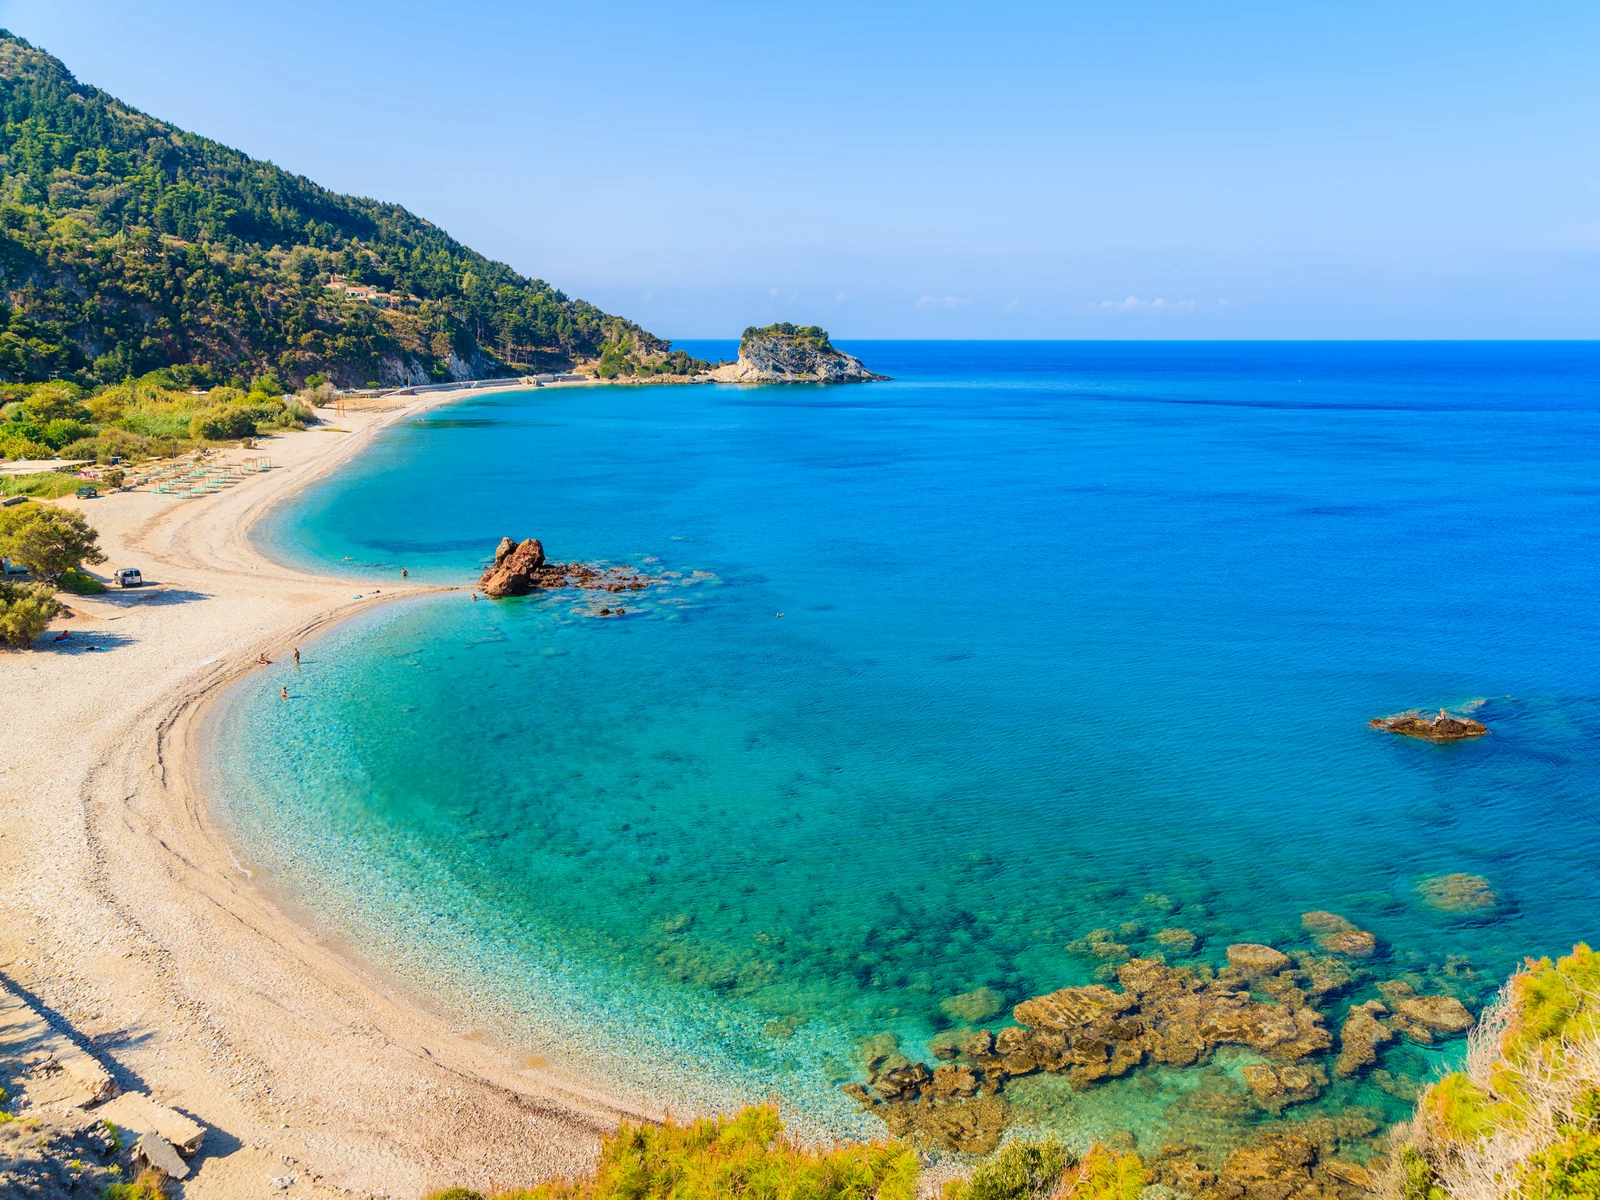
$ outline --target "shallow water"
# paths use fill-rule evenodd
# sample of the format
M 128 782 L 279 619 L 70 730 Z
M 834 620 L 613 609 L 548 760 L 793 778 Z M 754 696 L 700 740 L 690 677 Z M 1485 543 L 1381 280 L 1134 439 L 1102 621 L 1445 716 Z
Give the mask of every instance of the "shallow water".
M 375 612 L 317 641 L 298 675 L 282 665 L 253 678 L 218 717 L 219 786 L 244 858 L 266 868 L 334 929 L 529 1050 L 707 1105 L 777 1090 L 819 1122 L 868 1130 L 836 1086 L 860 1075 L 855 1041 L 891 1029 L 913 1056 L 949 1019 L 939 1001 L 987 985 L 1008 1001 L 1090 979 L 1105 962 L 1080 940 L 1099 927 L 1138 955 L 1164 926 L 1195 931 L 1202 962 L 1239 940 L 1306 949 L 1301 912 L 1333 908 L 1381 939 L 1380 979 L 1409 972 L 1479 994 L 1525 955 L 1560 952 L 1597 929 L 1600 516 L 1600 346 L 1553 344 L 866 344 L 849 347 L 896 382 L 860 387 L 569 389 L 469 397 L 407 423 L 259 531 L 271 554 L 385 580 L 471 581 L 501 535 L 540 536 L 553 558 L 632 563 L 668 581 L 645 592 L 475 603 L 462 591 Z M 1034 1081 L 1017 1098 L 1077 1132 L 1130 1125 L 1149 1138 L 1186 1084 L 1154 1073 L 1073 1097 Z M 1489 738 L 1440 747 L 1367 730 L 1372 715 L 1480 701 Z M 1449 871 L 1486 876 L 1501 902 L 1488 913 L 1451 916 L 1421 902 L 1418 880 Z M 1336 1088 L 1324 1105 L 1362 1103 L 1396 1117 L 1404 1105 L 1365 1082 Z M 1440 1055 L 1396 1045 L 1385 1065 L 1423 1076 Z

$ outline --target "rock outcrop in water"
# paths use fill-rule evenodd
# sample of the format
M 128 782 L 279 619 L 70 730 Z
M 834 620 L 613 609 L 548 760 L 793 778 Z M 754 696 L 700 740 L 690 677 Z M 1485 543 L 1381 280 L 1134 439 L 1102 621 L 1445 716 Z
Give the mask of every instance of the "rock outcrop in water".
M 522 596 L 536 590 L 572 587 L 613 592 L 643 590 L 651 581 L 630 567 L 591 566 L 579 563 L 556 563 L 547 561 L 540 540 L 531 538 L 519 543 L 505 536 L 497 547 L 493 563 L 481 576 L 479 587 L 491 598 Z
M 745 383 L 845 383 L 884 380 L 888 377 L 872 373 L 857 359 L 833 347 L 826 331 L 814 326 L 797 326 L 784 323 L 760 328 L 747 328 L 741 340 L 737 362 L 719 366 L 709 373 L 718 382 Z
M 1235 1047 L 1257 1058 L 1242 1068 L 1243 1086 L 1221 1082 L 1211 1099 L 1193 1101 L 1220 1120 L 1225 1109 L 1240 1129 L 1321 1097 L 1333 1080 L 1348 1081 L 1376 1066 L 1381 1049 L 1401 1038 L 1421 1044 L 1462 1033 L 1473 1024 L 1470 1012 L 1452 995 L 1423 995 L 1402 979 L 1382 981 L 1358 964 L 1376 952 L 1376 939 L 1336 914 L 1320 910 L 1304 914 L 1303 925 L 1330 954 L 1286 954 L 1271 946 L 1241 942 L 1226 948 L 1227 967 L 1170 966 L 1156 958 L 1134 958 L 1116 967 L 1117 988 L 1099 983 L 1062 989 L 1023 1001 L 1011 1010 L 1017 1025 L 971 1033 L 958 1043 L 943 1033 L 933 1041 L 937 1066 L 912 1061 L 875 1045 L 868 1048 L 868 1081 L 846 1085 L 845 1091 L 899 1134 L 945 1148 L 980 1152 L 998 1139 L 1023 1096 L 1007 1101 L 1010 1081 L 1035 1074 L 1062 1075 L 1074 1093 L 1149 1065 L 1193 1069 L 1220 1078 L 1224 1060 L 1213 1058 L 1222 1047 Z M 1255 1195 L 1227 1190 L 1233 1180 L 1246 1182 L 1284 1152 L 1295 1160 L 1291 1174 L 1307 1184 L 1306 1196 L 1339 1196 L 1343 1186 L 1360 1186 L 1362 1168 L 1335 1155 L 1346 1140 L 1354 1146 L 1377 1127 L 1366 1115 L 1296 1121 L 1305 1129 L 1333 1119 L 1342 1131 L 1306 1145 L 1261 1139 L 1205 1166 L 1180 1150 L 1162 1155 L 1173 1182 L 1184 1176 L 1222 1190 L 1193 1193 L 1214 1196 Z M 1335 1012 L 1327 1004 L 1334 994 L 1373 986 L 1383 996 Z M 1328 1027 L 1328 1012 L 1342 1019 L 1338 1039 Z M 956 997 L 963 1011 L 974 994 Z M 1201 1082 L 1196 1097 L 1213 1085 Z
M 1440 742 L 1462 740 L 1482 736 L 1488 732 L 1487 726 L 1474 719 L 1451 717 L 1441 708 L 1436 718 L 1430 718 L 1417 712 L 1410 712 L 1374 719 L 1369 722 L 1370 727 L 1421 739 Z

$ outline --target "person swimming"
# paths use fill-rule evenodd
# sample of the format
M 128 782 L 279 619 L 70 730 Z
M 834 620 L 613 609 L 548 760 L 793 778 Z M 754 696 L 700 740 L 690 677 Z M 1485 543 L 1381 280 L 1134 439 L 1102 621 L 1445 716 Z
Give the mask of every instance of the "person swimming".
M 288 696 L 286 686 L 285 686 L 280 689 L 281 700 L 287 701 L 289 697 Z

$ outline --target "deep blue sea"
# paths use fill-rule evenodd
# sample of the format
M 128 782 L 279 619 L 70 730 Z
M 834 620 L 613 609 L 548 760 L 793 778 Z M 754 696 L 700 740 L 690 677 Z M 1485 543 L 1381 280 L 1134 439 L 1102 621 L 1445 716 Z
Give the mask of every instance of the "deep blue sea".
M 1187 928 L 1200 940 L 1188 962 L 1218 964 L 1231 941 L 1309 949 L 1302 912 L 1331 909 L 1377 935 L 1383 949 L 1372 973 L 1481 996 L 1525 955 L 1563 952 L 1600 926 L 1600 344 L 846 343 L 842 344 L 895 381 L 861 386 L 553 388 L 468 397 L 406 421 L 258 531 L 273 556 L 378 581 L 472 583 L 501 536 L 540 537 L 553 559 L 631 563 L 664 582 L 624 597 L 580 591 L 489 603 L 460 590 L 373 610 L 242 686 L 215 719 L 218 789 L 241 855 L 377 962 L 520 1051 L 699 1104 L 780 1094 L 811 1120 L 870 1131 L 837 1086 L 861 1075 L 858 1040 L 891 1031 L 911 1057 L 951 1023 L 940 1001 L 985 986 L 1016 1000 L 1106 974 L 1088 935 L 1153 954 L 1160 929 Z M 1015 1097 L 1038 1118 L 1083 1134 L 1125 1127 L 1151 1140 L 1182 1081 L 1151 1073 L 1078 1096 L 1036 1080 Z M 1367 729 L 1369 717 L 1438 706 L 1473 710 L 1493 731 L 1472 743 L 1436 746 Z M 1430 907 L 1418 884 L 1450 872 L 1483 877 L 1498 902 L 1465 914 Z M 1400 1116 L 1403 1101 L 1365 1082 L 1338 1085 L 1325 1100 Z M 1450 1056 L 1394 1044 L 1383 1066 L 1419 1079 Z M 691 352 L 732 357 L 734 343 L 684 344 Z

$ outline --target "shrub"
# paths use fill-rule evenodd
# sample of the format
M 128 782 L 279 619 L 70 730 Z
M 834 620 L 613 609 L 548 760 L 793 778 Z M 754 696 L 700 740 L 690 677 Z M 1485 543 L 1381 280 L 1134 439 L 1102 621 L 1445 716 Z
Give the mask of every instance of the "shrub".
M 948 1185 L 945 1192 L 946 1200 L 1044 1200 L 1054 1192 L 1067 1166 L 1074 1165 L 1071 1157 L 1061 1145 L 1052 1139 L 1045 1141 L 1013 1141 L 1006 1144 L 990 1159 L 979 1166 L 969 1180 Z
M 0 511 L 0 554 L 25 567 L 37 578 L 55 587 L 66 571 L 82 568 L 86 563 L 102 563 L 106 560 L 98 545 L 98 536 L 80 513 L 54 506 L 29 504 Z
M 44 584 L 28 584 L 0 582 L 0 642 L 14 649 L 26 649 L 46 628 L 59 609 L 51 587 Z
M 47 445 L 58 449 L 81 439 L 92 437 L 96 431 L 92 425 L 73 419 L 58 418 L 50 420 L 44 427 L 42 439 Z
M 81 402 L 82 392 L 74 383 L 53 382 L 37 386 L 22 403 L 24 409 L 32 420 L 42 425 L 54 420 L 61 419 L 87 422 L 91 419 L 89 411 Z
M 60 582 L 61 589 L 76 595 L 92 595 L 103 594 L 108 590 L 104 584 L 85 572 L 70 569 L 63 573 Z
M 102 1200 L 168 1200 L 167 1176 L 162 1172 L 154 1168 L 147 1168 L 132 1183 L 113 1183 L 107 1186 L 102 1195 Z
M 77 475 L 53 471 L 29 475 L 0 477 L 0 491 L 7 495 L 22 495 L 53 499 L 72 494 L 84 481 Z
M 1096 1143 L 1088 1152 L 1073 1173 L 1069 1173 L 1065 1181 L 1065 1189 L 1059 1194 L 1062 1200 L 1139 1200 L 1147 1179 L 1142 1162 L 1136 1154 L 1118 1154 Z
M 256 432 L 256 423 L 250 411 L 242 406 L 230 404 L 217 406 L 195 413 L 189 422 L 188 431 L 190 437 L 209 441 L 230 440 L 251 436 Z
M 592 1179 L 545 1184 L 502 1200 L 659 1200 L 742 1196 L 754 1200 L 915 1200 L 918 1163 L 908 1147 L 879 1142 L 816 1150 L 803 1148 L 782 1135 L 783 1126 L 773 1105 L 745 1108 L 739 1115 L 678 1125 L 670 1120 L 661 1127 L 624 1125 L 603 1141 L 598 1169 Z

